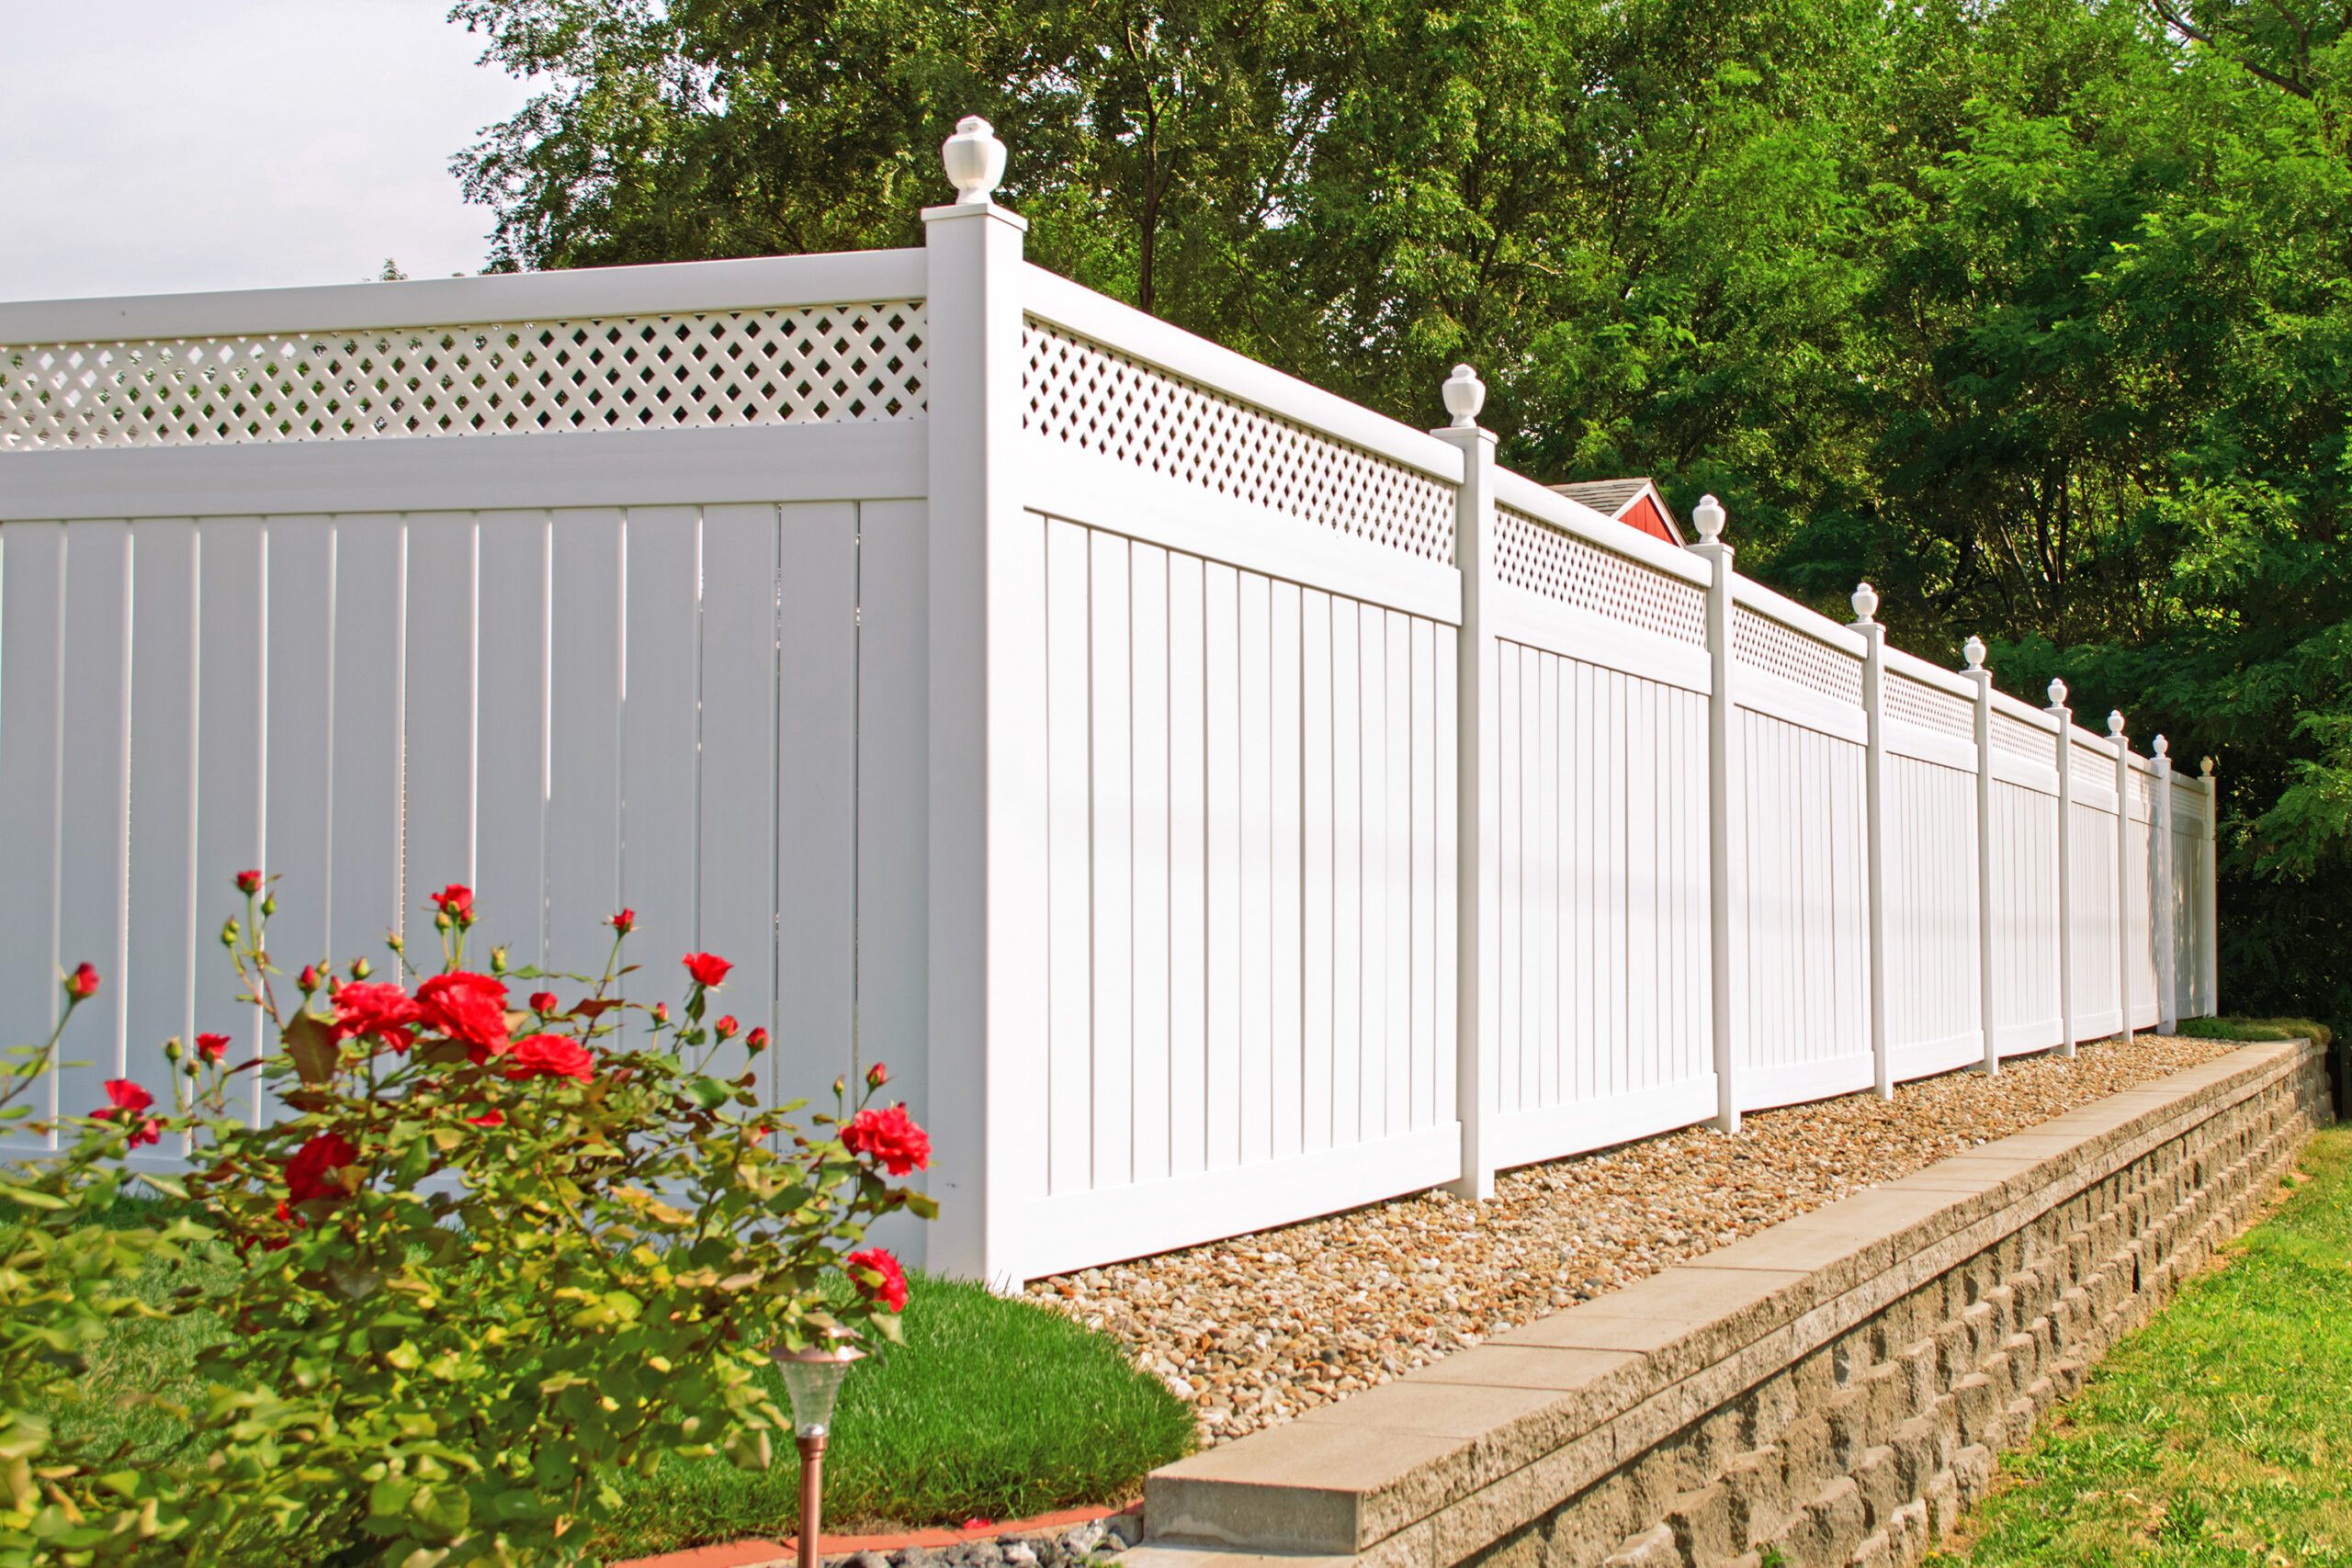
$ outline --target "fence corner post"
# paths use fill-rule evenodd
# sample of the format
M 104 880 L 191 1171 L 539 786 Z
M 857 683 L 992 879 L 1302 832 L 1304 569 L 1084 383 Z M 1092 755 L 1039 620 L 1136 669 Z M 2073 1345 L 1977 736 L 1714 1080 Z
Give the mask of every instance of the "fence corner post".
M 1040 760 L 1002 728 L 1043 692 L 1043 643 L 1027 633 L 1041 623 L 1042 562 L 1023 570 L 1015 485 L 1021 398 L 1023 220 L 992 201 L 1006 153 L 985 119 L 968 117 L 941 149 L 956 201 L 923 209 L 927 257 L 927 779 L 928 1100 L 938 1156 L 930 1190 L 942 1211 L 927 1239 L 927 1266 L 935 1271 L 1016 1288 L 1024 1271 L 1014 1209 L 1023 1190 L 1015 1168 L 1039 1141 L 1023 1126 L 1035 1110 L 1023 1102 L 1025 1042 L 1042 1039 L 1046 1005 L 1041 965 L 1025 960 L 1041 925 L 1045 796 Z
M 2119 987 L 2119 1040 L 2128 1043 L 2134 1032 L 2131 1005 L 2132 972 L 2129 869 L 2129 840 L 2131 832 L 2131 754 L 2124 716 L 2118 710 L 2109 712 L 2108 726 L 2115 754 L 2117 807 L 2116 863 L 2116 920 Z
M 2063 680 L 2053 679 L 2048 687 L 2049 713 L 2057 724 L 2056 756 L 2058 793 L 2057 819 L 2057 932 L 2059 998 L 2062 1029 L 2060 1055 L 2072 1058 L 2076 1053 L 2077 1036 L 2074 1000 L 2072 853 L 2072 711 L 2066 705 L 2068 690 Z
M 2169 1035 L 2177 1033 L 2178 1021 L 2177 940 L 2179 929 L 2172 833 L 2172 767 L 2167 739 L 2161 733 L 2153 738 L 2154 774 L 2151 817 L 2151 854 L 2154 886 L 2151 895 L 2151 931 L 2156 940 L 2158 1032 Z
M 1883 677 L 1884 626 L 1874 619 L 1881 598 L 1866 581 L 1858 585 L 1850 599 L 1857 619 L 1851 624 L 1866 641 L 1862 687 L 1866 720 L 1865 787 L 1866 854 L 1865 858 L 1867 957 L 1869 980 L 1869 1029 L 1876 1092 L 1883 1100 L 1894 1098 L 1887 1000 L 1883 782 L 1885 767 Z
M 1489 908 L 1497 891 L 1498 824 L 1486 797 L 1495 773 L 1497 739 L 1490 711 L 1496 695 L 1498 656 L 1484 615 L 1487 587 L 1494 581 L 1494 477 L 1497 437 L 1476 423 L 1487 389 L 1468 365 L 1458 365 L 1442 387 L 1451 423 L 1432 433 L 1463 453 L 1464 478 L 1457 494 L 1454 556 L 1461 592 L 1457 674 L 1456 897 L 1457 953 L 1456 1106 L 1461 1134 L 1461 1167 L 1449 1190 L 1462 1197 L 1481 1201 L 1495 1195 L 1492 1117 L 1498 1112 L 1493 1038 L 1498 958 L 1487 931 Z
M 2203 972 L 2203 1016 L 2212 1017 L 2220 1015 L 2218 993 L 2218 863 L 2217 859 L 2218 789 L 2215 759 L 2207 755 L 2200 762 L 2205 800 L 2202 908 L 2199 918 L 2199 960 Z
M 1987 647 L 1980 637 L 1971 635 L 1963 648 L 1965 664 L 1962 673 L 1974 684 L 1973 734 L 1976 755 L 1975 800 L 1976 899 L 1980 1023 L 1983 1047 L 1979 1070 L 1989 1076 L 1999 1072 L 1996 998 L 1996 947 L 1993 916 L 1993 750 L 1991 741 L 1991 671 L 1984 665 Z
M 1711 668 L 1709 700 L 1710 949 L 1711 1021 L 1718 1108 L 1714 1124 L 1726 1134 L 1739 1132 L 1741 1112 L 1735 1079 L 1742 1021 L 1734 1004 L 1733 985 L 1743 934 L 1734 918 L 1739 857 L 1733 837 L 1733 749 L 1736 738 L 1734 617 L 1735 549 L 1721 540 L 1726 512 L 1712 493 L 1693 510 L 1692 520 L 1701 538 L 1690 548 L 1711 565 L 1706 616 Z

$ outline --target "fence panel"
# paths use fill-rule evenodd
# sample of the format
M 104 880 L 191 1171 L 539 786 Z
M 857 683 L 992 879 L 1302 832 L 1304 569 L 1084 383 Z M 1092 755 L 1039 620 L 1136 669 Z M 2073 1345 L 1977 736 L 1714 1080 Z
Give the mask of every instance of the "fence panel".
M 2058 781 L 2054 765 L 2055 723 L 2004 694 L 1995 692 L 1990 717 L 1994 773 L 1992 834 L 1995 1015 L 1995 1048 L 2004 1056 L 2059 1046 L 2064 1031 L 2059 991 L 2059 891 Z
M 2173 820 L 2169 923 L 2176 1016 L 2185 1018 L 2211 1015 L 2213 1010 L 2199 935 L 2213 913 L 2207 906 L 2209 846 L 2208 799 L 2202 785 L 2176 778 L 2170 782 Z
M 2130 991 L 2129 1028 L 2154 1027 L 2163 1014 L 2157 996 L 2161 979 L 2158 945 L 2169 938 L 2157 923 L 2164 905 L 2157 885 L 2160 868 L 2156 849 L 2158 825 L 2154 819 L 2154 781 L 2144 760 L 2131 758 L 2126 805 L 2127 821 L 2123 871 L 2128 902 L 2124 940 L 2128 963 Z
M 1744 962 L 1735 978 L 1735 1003 L 1746 1015 L 1745 1053 L 1735 1066 L 1735 1091 L 1744 1110 L 1789 1103 L 1868 1087 L 1875 1075 L 1869 1021 L 1865 738 L 1859 638 L 1766 592 L 1743 584 L 1734 615 L 1736 799 L 1744 901 L 1733 918 L 1745 921 Z
M 2118 835 L 2114 755 L 2110 745 L 2077 727 L 2069 737 L 2073 818 L 2068 834 L 2073 924 L 2071 945 L 2075 1024 L 2080 1038 L 2093 1039 L 2115 1033 L 2123 1027 L 2120 1006 Z
M 1882 680 L 1886 751 L 1881 828 L 1884 858 L 1886 998 L 1891 1076 L 1895 1081 L 1947 1071 L 1982 1059 L 1976 968 L 1979 922 L 1975 807 L 1974 701 L 1956 677 L 1888 649 Z
M 1498 680 L 1488 714 L 1498 769 L 1487 797 L 1497 817 L 1495 1058 L 1497 1116 L 1490 1145 L 1494 1163 L 1506 1167 L 1646 1134 L 1711 1114 L 1716 1092 L 1711 1043 L 1704 597 L 1696 574 L 1601 548 L 1558 499 L 1520 489 L 1495 517 L 1497 581 L 1487 588 L 1485 634 L 1496 639 Z

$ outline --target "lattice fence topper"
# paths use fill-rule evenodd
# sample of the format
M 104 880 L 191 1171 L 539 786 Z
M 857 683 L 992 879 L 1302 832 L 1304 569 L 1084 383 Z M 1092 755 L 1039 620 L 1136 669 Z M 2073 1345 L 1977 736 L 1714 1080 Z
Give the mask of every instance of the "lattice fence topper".
M 1342 443 L 1030 318 L 1023 327 L 1023 428 L 1177 480 L 1446 565 L 1453 562 L 1455 501 L 1453 489 L 1427 475 Z
M 922 301 L 886 301 L 817 307 L 318 333 L 0 346 L 0 448 L 187 445 L 917 419 L 926 412 L 925 310 Z
M 1882 688 L 1887 714 L 1913 725 L 1973 743 L 1973 703 L 1895 671 L 1886 671 Z
M 1508 507 L 1497 507 L 1495 570 L 1501 582 L 1692 647 L 1705 647 L 1705 595 L 1702 590 L 1554 527 L 1529 513 Z
M 1860 664 L 1856 660 L 1795 629 L 1742 605 L 1735 605 L 1733 614 L 1734 650 L 1738 660 L 1836 699 L 1859 705 L 1861 701 Z
M 1991 714 L 1991 738 L 1996 748 L 2024 759 L 2047 766 L 2054 766 L 2055 736 L 1996 706 Z
M 2097 785 L 2112 793 L 2116 784 L 2113 753 L 2105 748 L 2073 739 L 2069 748 L 2070 766 L 2073 781 L 2077 786 L 2087 784 Z

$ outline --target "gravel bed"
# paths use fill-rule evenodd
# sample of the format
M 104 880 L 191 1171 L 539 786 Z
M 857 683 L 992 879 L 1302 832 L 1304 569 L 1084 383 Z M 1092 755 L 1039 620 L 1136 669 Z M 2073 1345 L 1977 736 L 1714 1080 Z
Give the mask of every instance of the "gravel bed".
M 2012 1060 L 1995 1078 L 1964 1072 L 1899 1087 L 1891 1103 L 1867 1093 L 1749 1115 L 1733 1138 L 1700 1127 L 1505 1173 L 1486 1203 L 1430 1192 L 1203 1247 L 1032 1282 L 1027 1294 L 1123 1341 L 1139 1362 L 1197 1408 L 1204 1443 L 1216 1445 L 1289 1418 L 1862 1189 L 1907 1175 L 1955 1153 L 2237 1048 L 2234 1043 L 2144 1035 L 2129 1043 L 2086 1043 L 2073 1060 L 2052 1055 Z
M 1106 1563 L 1142 1538 L 1140 1508 L 1133 1508 L 1106 1519 L 1056 1531 L 978 1540 L 946 1547 L 899 1549 L 888 1551 L 867 1551 L 826 1559 L 835 1568 L 1083 1568 L 1087 1564 Z

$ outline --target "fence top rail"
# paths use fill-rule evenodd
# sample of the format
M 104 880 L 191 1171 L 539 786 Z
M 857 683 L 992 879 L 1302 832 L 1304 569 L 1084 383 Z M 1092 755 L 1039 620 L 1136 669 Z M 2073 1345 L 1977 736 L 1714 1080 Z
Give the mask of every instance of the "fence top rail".
M 1743 576 L 1733 576 L 1733 603 L 1781 624 L 1859 661 L 1866 658 L 1866 644 L 1860 633 Z
M 1532 516 L 1539 522 L 1641 566 L 1704 589 L 1712 580 L 1709 567 L 1690 553 L 1572 500 L 1523 475 L 1498 467 L 1492 472 L 1496 502 Z
M 1449 444 L 1069 280 L 1033 263 L 1023 264 L 1023 304 L 1027 314 L 1164 372 L 1458 487 L 1464 476 L 1463 455 Z
M 1887 670 L 1972 704 L 1975 701 L 1975 686 L 1966 677 L 1889 643 L 1883 649 L 1883 666 Z
M 0 346 L 286 335 L 290 336 L 622 316 L 671 315 L 925 298 L 928 257 L 922 249 L 873 251 L 300 288 L 0 303 Z

